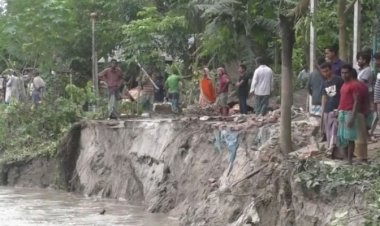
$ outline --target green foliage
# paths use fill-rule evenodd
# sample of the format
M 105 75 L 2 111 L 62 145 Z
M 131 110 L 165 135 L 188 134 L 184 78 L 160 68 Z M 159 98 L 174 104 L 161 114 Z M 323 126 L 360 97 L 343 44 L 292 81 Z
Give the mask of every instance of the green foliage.
M 143 108 L 142 104 L 137 101 L 133 101 L 135 102 L 123 102 L 121 103 L 119 108 L 120 112 L 121 112 L 128 115 L 141 115 L 143 112 Z
M 269 1 L 253 1 L 231 0 L 216 1 L 210 0 L 192 1 L 190 6 L 193 10 L 195 15 L 200 15 L 204 22 L 204 30 L 199 36 L 198 57 L 209 58 L 214 64 L 218 65 L 238 59 L 250 62 L 256 56 L 273 56 L 274 49 L 267 49 L 276 38 L 277 25 L 276 14 L 276 10 L 269 6 Z
M 174 62 L 170 65 L 166 65 L 165 72 L 168 74 L 175 74 L 181 76 L 183 76 L 182 72 L 184 71 L 184 66 L 183 62 L 176 61 Z
M 64 49 L 72 43 L 75 37 L 66 34 L 73 34 L 75 30 L 75 23 L 72 12 L 70 9 L 68 1 L 49 1 L 45 0 L 31 1 L 20 1 L 16 0 L 8 3 L 7 12 L 1 16 L 0 25 L 5 32 L 0 38 L 0 48 L 9 55 L 9 57 L 24 63 L 34 66 L 40 63 L 47 67 L 52 66 L 55 57 L 62 57 L 62 51 L 57 51 L 57 49 Z
M 374 181 L 370 192 L 368 192 L 368 200 L 370 200 L 370 212 L 366 217 L 366 219 L 365 226 L 378 226 L 380 221 L 380 182 L 378 181 Z
M 10 62 L 17 61 L 17 67 L 37 67 L 44 69 L 51 69 L 59 71 L 67 71 L 71 68 L 83 75 L 89 75 L 91 70 L 91 34 L 90 12 L 98 12 L 96 27 L 97 50 L 99 58 L 112 52 L 121 42 L 123 38 L 121 29 L 121 25 L 136 17 L 137 11 L 148 1 L 141 1 L 133 0 L 129 1 L 123 0 L 115 0 L 111 1 L 103 0 L 83 0 L 79 1 L 75 0 L 39 0 L 33 1 L 14 0 L 8 1 L 6 13 L 0 15 L 0 27 L 3 31 L 0 37 L 0 52 L 2 56 L 0 62 L 4 65 L 9 65 Z
M 291 0 L 287 1 L 205 0 L 162 1 L 158 0 L 116 0 L 112 1 L 102 0 L 95 1 L 91 0 L 37 0 L 33 1 L 13 0 L 8 2 L 6 9 L 0 16 L 0 27 L 3 32 L 0 36 L 0 67 L 16 63 L 16 67 L 35 66 L 46 69 L 65 70 L 71 68 L 83 75 L 78 82 L 89 78 L 91 64 L 91 35 L 90 12 L 97 12 L 96 34 L 98 57 L 105 57 L 117 48 L 124 47 L 129 66 L 136 56 L 149 70 L 164 70 L 162 52 L 184 60 L 186 68 L 192 63 L 218 66 L 237 59 L 250 62 L 257 56 L 264 56 L 279 61 L 278 13 L 289 13 L 297 10 L 297 4 L 302 1 Z M 338 42 L 338 27 L 335 1 L 320 0 L 315 20 L 317 32 L 318 54 L 322 54 L 323 47 Z M 302 64 L 307 62 L 307 49 L 303 48 L 307 45 L 310 17 L 305 17 L 296 24 L 297 34 L 294 58 L 294 69 L 298 72 Z M 363 47 L 370 47 L 374 21 L 376 20 L 377 0 L 362 1 L 362 11 L 361 42 Z M 348 25 L 352 24 L 352 9 L 347 11 Z M 195 38 L 193 45 L 189 47 L 188 38 Z M 347 26 L 350 34 L 352 26 Z
M 88 85 L 84 88 L 80 88 L 76 86 L 71 84 L 67 85 L 65 89 L 72 102 L 76 104 L 78 106 L 84 106 L 86 103 L 91 104 L 95 104 L 97 100 L 97 98 L 94 93 L 93 90 L 92 82 L 90 81 L 86 84 Z
M 163 15 L 158 11 L 156 7 L 144 7 L 137 15 L 139 18 L 123 26 L 123 33 L 125 36 L 123 45 L 128 46 L 127 57 L 127 61 L 133 62 L 136 58 L 143 63 L 149 65 L 150 68 L 162 70 L 164 61 L 162 54 L 165 53 L 169 54 L 174 58 L 179 57 L 183 58 L 187 51 L 188 34 L 186 28 L 186 24 L 185 17 L 180 15 L 170 14 Z
M 30 103 L 12 103 L 9 105 L 1 105 L 0 110 L 0 163 L 4 163 L 12 161 L 18 161 L 40 155 L 53 156 L 56 152 L 58 143 L 68 130 L 73 123 L 83 118 L 90 117 L 99 117 L 101 114 L 89 114 L 83 110 L 84 105 L 88 103 L 94 103 L 96 100 L 92 91 L 89 87 L 83 88 L 79 88 L 69 84 L 66 88 L 67 93 L 66 97 L 60 97 L 54 100 L 50 99 L 45 99 L 41 105 L 34 106 Z
M 298 171 L 297 177 L 297 181 L 301 182 L 304 187 L 308 189 L 312 189 L 319 192 L 325 193 L 334 192 L 337 188 L 341 186 L 352 185 L 360 185 L 362 191 L 367 190 L 371 186 L 372 180 L 376 179 L 380 174 L 380 165 L 354 166 L 340 166 L 334 167 L 320 162 L 316 160 L 304 160 L 299 163 L 297 167 Z
M 300 183 L 305 189 L 329 196 L 334 196 L 339 188 L 342 190 L 348 187 L 355 187 L 366 194 L 366 197 L 369 204 L 369 211 L 366 215 L 367 220 L 366 225 L 370 226 L 378 224 L 380 217 L 380 184 L 378 180 L 380 173 L 380 165 L 376 164 L 356 166 L 348 166 L 346 165 L 333 167 L 324 163 L 322 163 L 318 160 L 309 159 L 297 162 L 297 172 L 295 176 L 295 180 Z M 336 216 L 333 225 L 345 225 L 346 215 L 345 213 L 341 213 Z
M 23 159 L 27 157 L 32 157 L 43 153 L 47 155 L 54 154 L 56 142 L 61 134 L 65 131 L 67 126 L 75 120 L 75 112 L 73 106 L 67 106 L 67 103 L 63 100 L 58 100 L 57 102 L 53 103 L 55 106 L 44 104 L 33 110 L 31 104 L 25 104 L 13 103 L 6 107 L 1 114 L 5 123 L 1 125 L 1 131 L 5 133 L 1 133 L 1 145 L 4 151 L 1 156 L 1 161 L 4 162 L 15 161 Z M 58 104 L 60 108 L 56 108 Z

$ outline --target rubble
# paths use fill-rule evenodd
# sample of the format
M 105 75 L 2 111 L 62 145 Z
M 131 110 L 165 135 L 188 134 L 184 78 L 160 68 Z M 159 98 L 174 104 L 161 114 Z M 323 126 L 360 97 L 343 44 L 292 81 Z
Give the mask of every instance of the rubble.
M 153 112 L 161 114 L 170 114 L 174 113 L 172 111 L 172 106 L 169 102 L 166 102 L 162 103 L 154 103 L 153 106 Z
M 294 156 L 298 158 L 299 159 L 306 159 L 311 157 L 315 157 L 318 156 L 323 155 L 323 151 L 322 153 L 315 144 L 311 144 L 294 152 L 290 153 L 291 156 Z
M 230 107 L 230 114 L 239 114 L 240 113 L 240 109 L 239 104 L 235 104 L 231 109 Z
M 190 105 L 183 109 L 183 113 L 186 115 L 200 115 L 215 116 L 219 115 L 218 108 L 215 104 L 214 105 L 210 105 L 206 107 L 203 108 L 198 105 Z
M 208 116 L 203 116 L 198 119 L 201 121 L 207 121 L 211 118 Z
M 150 114 L 146 112 L 145 112 L 141 114 L 141 117 L 145 118 L 149 118 L 150 116 Z
M 247 116 L 245 115 L 239 115 L 235 117 L 234 118 L 234 122 L 239 123 L 243 123 L 247 121 Z
M 226 117 L 219 116 L 215 115 L 201 115 L 197 116 L 189 115 L 180 119 L 182 121 L 190 122 L 191 121 L 202 121 L 208 124 L 211 124 L 212 128 L 221 130 L 224 129 L 228 129 L 232 131 L 245 131 L 255 127 L 257 128 L 262 127 L 268 125 L 273 125 L 277 124 L 280 120 L 281 113 L 279 109 L 272 111 L 268 112 L 267 115 L 263 116 L 260 115 L 258 116 L 254 114 L 244 115 L 239 114 Z M 303 139 L 300 139 L 296 146 L 301 146 L 305 144 L 306 138 L 311 135 L 310 128 L 313 128 L 307 120 L 303 120 L 293 125 L 293 129 L 297 131 L 296 136 Z M 299 112 L 300 119 L 307 118 L 305 114 Z M 193 110 L 197 108 L 191 108 Z
M 208 181 L 211 185 L 212 184 L 216 182 L 217 180 L 214 178 L 209 178 Z

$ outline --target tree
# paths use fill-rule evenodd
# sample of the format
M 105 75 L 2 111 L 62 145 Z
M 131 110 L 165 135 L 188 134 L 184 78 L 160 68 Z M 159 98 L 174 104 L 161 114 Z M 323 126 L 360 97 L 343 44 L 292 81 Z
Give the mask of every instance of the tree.
M 280 15 L 279 18 L 280 22 L 281 40 L 282 46 L 281 57 L 282 61 L 281 70 L 281 109 L 280 132 L 280 146 L 282 153 L 286 154 L 292 151 L 291 130 L 291 108 L 293 100 L 293 77 L 292 62 L 293 48 L 295 37 L 294 22 L 295 18 L 283 15 Z
M 342 60 L 346 61 L 348 60 L 347 47 L 347 21 L 345 11 L 347 3 L 347 1 L 345 0 L 338 0 L 337 8 L 338 14 L 339 35 L 339 56 Z
M 111 53 L 121 43 L 123 36 L 120 27 L 136 16 L 136 8 L 140 9 L 145 1 L 131 0 L 133 1 L 119 0 L 110 1 L 102 0 L 97 1 L 87 0 L 78 1 L 74 0 L 39 0 L 33 1 L 13 0 L 8 2 L 5 13 L 0 15 L 0 26 L 3 32 L 0 36 L 0 51 L 5 58 L 10 61 L 15 61 L 19 63 L 20 67 L 29 66 L 35 66 L 46 69 L 60 69 L 64 64 L 67 70 L 73 66 L 73 62 L 77 62 L 75 69 L 85 74 L 90 72 L 91 46 L 91 38 L 90 13 L 94 11 L 98 12 L 100 16 L 97 25 L 97 47 L 99 56 L 105 56 Z
M 175 58 L 186 60 L 188 59 L 188 40 L 190 36 L 186 27 L 186 21 L 184 15 L 177 15 L 174 13 L 160 13 L 157 8 L 153 6 L 154 7 L 144 7 L 137 15 L 138 18 L 123 26 L 122 29 L 124 35 L 123 44 L 127 49 L 126 54 L 126 58 L 127 62 L 132 63 L 137 59 L 146 65 L 148 65 L 151 70 L 163 70 L 164 66 L 164 61 L 163 54 L 167 54 Z
M 204 28 L 197 37 L 200 43 L 197 49 L 196 54 L 201 57 L 210 59 L 214 65 L 227 64 L 232 61 L 241 60 L 251 63 L 256 56 L 260 56 L 273 57 L 273 49 L 269 47 L 277 41 L 276 29 L 277 29 L 276 11 L 269 9 L 271 5 L 264 1 L 228 0 L 192 0 L 189 7 L 192 14 L 189 19 L 197 24 L 197 27 Z
M 280 147 L 283 154 L 286 154 L 292 151 L 291 128 L 291 107 L 293 100 L 293 84 L 292 80 L 293 76 L 292 63 L 293 52 L 293 48 L 295 40 L 295 24 L 299 18 L 303 16 L 308 11 L 309 0 L 301 0 L 292 4 L 288 0 L 288 5 L 285 5 L 283 10 L 280 9 L 279 19 L 280 23 L 280 32 L 281 38 L 282 48 L 281 87 L 281 109 L 280 132 Z M 292 5 L 296 4 L 295 7 Z

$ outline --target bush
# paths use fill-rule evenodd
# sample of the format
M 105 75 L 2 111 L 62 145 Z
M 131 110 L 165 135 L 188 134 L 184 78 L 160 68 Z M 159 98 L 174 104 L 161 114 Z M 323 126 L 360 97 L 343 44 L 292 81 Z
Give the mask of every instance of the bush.
M 0 110 L 0 163 L 12 161 L 17 161 L 41 155 L 53 156 L 57 150 L 57 146 L 61 137 L 65 135 L 72 124 L 77 121 L 87 118 L 94 119 L 104 116 L 104 109 L 99 107 L 97 112 L 88 112 L 84 111 L 84 106 L 89 104 L 100 103 L 93 93 L 90 85 L 84 88 L 79 88 L 73 85 L 68 85 L 66 88 L 66 97 L 50 98 L 46 98 L 40 105 L 35 106 L 30 103 L 12 103 L 8 105 L 1 105 Z

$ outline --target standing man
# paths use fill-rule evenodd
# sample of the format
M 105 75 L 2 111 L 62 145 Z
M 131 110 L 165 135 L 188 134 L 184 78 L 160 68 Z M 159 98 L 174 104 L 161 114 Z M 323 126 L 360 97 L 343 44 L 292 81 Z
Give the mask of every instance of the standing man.
M 374 113 L 374 120 L 371 126 L 372 127 L 370 133 L 372 136 L 375 129 L 376 129 L 377 123 L 379 117 L 380 105 L 380 71 L 379 73 L 380 67 L 380 53 L 376 53 L 374 56 L 376 68 L 378 69 L 378 74 L 377 72 L 376 79 L 374 89 L 374 109 L 376 113 L 375 115 Z
M 352 67 L 352 78 L 354 82 L 358 85 L 358 113 L 357 117 L 358 125 L 358 135 L 355 141 L 355 150 L 354 152 L 357 159 L 363 162 L 367 162 L 368 135 L 369 135 L 368 131 L 371 127 L 370 123 L 372 122 L 373 118 L 371 114 L 370 101 L 370 95 L 366 84 L 357 80 L 358 75 L 356 70 Z
M 229 89 L 228 88 L 230 81 L 229 77 L 225 71 L 226 70 L 222 67 L 218 67 L 217 71 L 219 78 L 219 87 L 218 92 L 217 105 L 218 105 L 220 109 L 219 110 L 222 116 L 228 116 L 229 114 L 228 97 L 228 93 Z
M 255 106 L 254 108 L 256 115 L 262 114 L 260 115 L 264 116 L 267 112 L 268 105 L 269 103 L 269 99 L 271 92 L 273 89 L 273 73 L 272 69 L 267 66 L 262 58 L 258 58 L 256 62 L 260 65 L 259 66 L 255 71 L 253 77 L 250 90 L 250 95 L 254 94 L 255 98 Z
M 357 56 L 357 60 L 359 68 L 359 73 L 356 80 L 358 80 L 367 87 L 368 95 L 368 101 L 369 105 L 368 112 L 365 114 L 367 122 L 367 126 L 370 131 L 371 136 L 372 134 L 372 130 L 371 128 L 376 124 L 374 120 L 377 116 L 375 107 L 374 106 L 374 92 L 372 70 L 370 66 L 371 57 L 371 53 L 368 51 L 361 51 L 363 52 L 359 52 Z
M 17 90 L 17 77 L 15 76 L 15 72 L 11 71 L 10 74 L 7 75 L 6 89 L 5 98 L 5 103 L 8 104 L 12 101 L 17 100 L 15 96 L 15 94 Z
M 359 52 L 357 56 L 357 60 L 359 68 L 359 72 L 357 80 L 361 81 L 362 82 L 367 85 L 370 95 L 371 95 L 372 97 L 373 91 L 372 73 L 370 65 L 371 58 L 371 54 L 365 51 L 361 52 Z
M 341 77 L 333 74 L 332 64 L 326 62 L 321 65 L 320 68 L 321 73 L 325 79 L 322 86 L 322 108 L 323 116 L 321 119 L 321 129 L 326 136 L 327 142 L 327 146 L 328 150 L 332 152 L 332 157 L 334 158 L 337 151 L 336 145 L 337 137 L 337 110 L 339 105 L 340 97 L 340 91 L 343 84 L 343 81 Z
M 343 62 L 338 56 L 338 48 L 334 46 L 329 46 L 325 48 L 325 58 L 327 62 L 331 63 L 332 67 L 333 74 L 339 76 L 341 76 L 341 68 L 343 64 Z
M 323 58 L 318 60 L 318 64 L 309 77 L 307 87 L 309 94 L 311 97 L 311 105 L 310 114 L 314 116 L 322 116 L 321 106 L 322 92 L 321 94 L 322 87 L 324 80 L 321 74 L 319 67 L 321 65 L 325 62 Z
M 109 99 L 108 108 L 109 118 L 112 119 L 117 119 L 119 118 L 118 109 L 118 101 L 121 97 L 120 93 L 121 87 L 122 87 L 124 82 L 123 78 L 123 74 L 121 70 L 118 66 L 118 64 L 117 60 L 113 59 L 111 61 L 111 66 L 99 73 L 99 79 L 104 82 L 105 82 L 108 88 L 109 94 Z
M 359 133 L 360 127 L 365 126 L 364 114 L 360 113 L 361 105 L 360 101 L 364 101 L 360 97 L 360 86 L 354 77 L 354 70 L 351 65 L 343 65 L 342 70 L 342 76 L 344 80 L 344 84 L 341 89 L 341 94 L 339 108 L 339 114 L 338 118 L 339 124 L 338 134 L 339 140 L 339 146 L 347 151 L 347 155 L 349 164 L 352 164 L 352 158 L 355 148 L 355 140 L 357 140 Z M 366 130 L 362 133 L 365 134 Z
M 153 105 L 154 101 L 155 89 L 152 83 L 147 76 L 143 75 L 142 74 L 141 83 L 141 99 L 141 104 L 144 112 L 147 113 L 151 112 L 152 110 Z
M 308 70 L 308 66 L 307 65 L 303 65 L 302 69 L 299 74 L 298 73 L 297 79 L 299 82 L 300 85 L 301 83 L 301 88 L 304 88 L 305 86 L 305 85 L 309 79 L 310 78 L 310 74 Z
M 40 77 L 39 72 L 35 71 L 33 74 L 33 78 L 32 83 L 33 87 L 32 94 L 32 100 L 35 105 L 41 103 L 44 89 L 45 89 L 45 84 L 44 80 Z
M 165 95 L 165 91 L 164 86 L 165 86 L 164 77 L 160 74 L 155 74 L 154 76 L 156 85 L 157 85 L 159 89 L 155 89 L 154 92 L 154 102 L 156 103 L 160 103 L 164 102 Z
M 178 113 L 179 111 L 179 86 L 181 78 L 180 76 L 174 73 L 172 73 L 167 79 L 165 83 L 165 90 L 167 91 L 169 102 L 171 103 L 173 112 Z
M 238 71 L 239 73 L 239 79 L 237 83 L 235 84 L 238 90 L 239 103 L 240 113 L 243 114 L 247 114 L 247 100 L 249 92 L 249 77 L 246 71 L 247 71 L 247 69 L 246 65 L 242 64 L 239 67 Z

